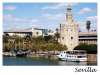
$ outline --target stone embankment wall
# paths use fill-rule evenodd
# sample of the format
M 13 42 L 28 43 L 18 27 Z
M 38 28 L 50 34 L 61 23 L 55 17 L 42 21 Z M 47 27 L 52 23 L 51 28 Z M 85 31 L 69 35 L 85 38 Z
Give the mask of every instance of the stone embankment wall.
M 42 58 L 53 59 L 57 59 L 59 58 L 55 55 L 43 54 L 28 54 L 27 57 L 31 57 Z
M 97 54 L 88 54 L 87 57 L 88 61 L 97 61 Z
M 54 59 L 58 59 L 57 55 L 53 55 L 45 54 L 28 54 L 27 57 L 31 57 L 42 58 Z M 88 60 L 86 61 L 97 61 L 97 55 L 95 54 L 87 54 L 87 58 Z

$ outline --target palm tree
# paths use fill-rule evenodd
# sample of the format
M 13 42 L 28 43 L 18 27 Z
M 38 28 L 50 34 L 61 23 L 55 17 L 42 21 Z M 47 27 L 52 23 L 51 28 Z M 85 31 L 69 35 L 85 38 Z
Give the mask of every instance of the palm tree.
M 86 28 L 88 31 L 88 36 L 89 38 L 89 34 L 90 26 L 91 22 L 90 21 L 86 21 Z M 89 40 L 88 43 L 89 45 Z
M 31 39 L 30 35 L 27 35 L 26 38 L 26 40 L 29 45 L 29 51 L 30 49 Z
M 58 33 L 58 28 L 56 28 L 56 32 L 54 36 L 56 39 L 57 37 L 57 44 L 58 42 L 58 38 L 60 38 L 60 33 Z

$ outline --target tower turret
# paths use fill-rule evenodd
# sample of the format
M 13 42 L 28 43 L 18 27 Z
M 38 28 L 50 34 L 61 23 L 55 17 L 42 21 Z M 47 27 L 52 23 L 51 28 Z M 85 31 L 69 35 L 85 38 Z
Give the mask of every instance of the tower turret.
M 67 8 L 66 19 L 67 22 L 72 22 L 73 21 L 72 16 L 70 4 Z

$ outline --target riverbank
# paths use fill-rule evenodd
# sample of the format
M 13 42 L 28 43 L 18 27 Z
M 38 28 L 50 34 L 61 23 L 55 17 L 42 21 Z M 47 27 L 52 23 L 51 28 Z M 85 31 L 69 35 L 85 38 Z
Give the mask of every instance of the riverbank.
M 40 58 L 53 59 L 58 60 L 58 59 L 57 55 L 53 55 L 52 53 L 52 55 L 48 54 L 31 54 L 33 53 L 27 55 L 27 57 L 29 57 Z M 97 54 L 87 54 L 87 61 L 93 61 L 97 62 Z
M 55 54 L 51 53 L 53 54 L 43 53 L 36 53 L 32 52 L 25 57 L 39 58 L 46 59 L 51 59 L 58 60 L 57 53 Z M 97 62 L 97 54 L 87 54 L 87 61 L 93 61 Z M 12 53 L 8 52 L 3 52 L 3 54 L 8 54 L 8 55 Z

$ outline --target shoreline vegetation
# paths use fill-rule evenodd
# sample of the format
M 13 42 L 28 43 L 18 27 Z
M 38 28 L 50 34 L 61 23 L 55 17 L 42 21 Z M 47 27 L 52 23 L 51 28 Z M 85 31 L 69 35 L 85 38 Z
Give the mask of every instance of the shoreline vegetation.
M 55 59 L 57 59 L 56 54 L 57 56 L 57 51 L 59 53 L 64 50 L 67 50 L 68 49 L 66 45 L 63 45 L 58 42 L 58 38 L 60 37 L 56 37 L 59 35 L 57 34 L 54 36 L 46 35 L 48 36 L 36 36 L 32 37 L 27 35 L 23 37 L 21 37 L 17 35 L 8 36 L 7 34 L 5 35 L 3 35 L 3 53 L 8 52 L 11 50 L 17 50 L 26 51 L 30 50 L 32 52 L 26 56 L 39 57 L 43 58 L 42 57 L 46 58 L 53 57 L 51 58 L 55 57 Z M 90 44 L 84 43 L 80 43 L 79 45 L 74 48 L 74 50 L 86 50 L 88 55 L 87 56 L 88 59 L 91 60 L 97 61 L 97 44 Z M 33 56 L 32 54 L 33 52 Z
M 27 35 L 28 36 L 21 37 L 17 35 L 7 36 L 9 35 L 3 35 L 3 51 L 6 52 L 12 50 L 10 49 L 15 50 L 22 50 L 22 51 L 26 50 L 30 50 L 35 52 L 40 51 L 44 51 L 42 52 L 48 51 L 46 52 L 51 51 L 61 51 L 69 49 L 66 47 L 68 46 L 59 43 L 57 39 L 56 41 L 57 36 L 56 34 L 56 37 L 52 36 L 48 35 L 50 36 L 36 36 L 32 37 Z M 81 43 L 72 50 L 86 50 L 88 54 L 97 54 L 97 44 L 89 44 L 85 43 Z
M 52 36 L 46 36 L 42 37 L 44 36 L 31 37 L 29 36 L 21 37 L 17 35 L 9 36 L 3 35 L 3 51 L 8 51 L 11 49 L 15 50 L 13 49 L 18 50 L 30 50 L 35 52 L 38 51 L 44 51 L 42 52 L 47 51 L 58 51 L 67 50 L 67 46 L 65 45 L 59 44 L 57 40 L 54 40 L 56 39 Z

